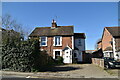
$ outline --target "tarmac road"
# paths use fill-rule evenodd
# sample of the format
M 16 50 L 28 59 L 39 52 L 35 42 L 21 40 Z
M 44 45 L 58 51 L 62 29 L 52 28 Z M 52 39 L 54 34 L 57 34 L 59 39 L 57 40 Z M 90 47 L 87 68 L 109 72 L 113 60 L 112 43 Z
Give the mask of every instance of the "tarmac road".
M 3 76 L 1 80 L 120 80 L 120 79 L 116 78 L 46 78 L 48 77 L 44 78 L 31 78 L 24 76 L 16 76 L 10 75 L 6 75 L 4 76 Z

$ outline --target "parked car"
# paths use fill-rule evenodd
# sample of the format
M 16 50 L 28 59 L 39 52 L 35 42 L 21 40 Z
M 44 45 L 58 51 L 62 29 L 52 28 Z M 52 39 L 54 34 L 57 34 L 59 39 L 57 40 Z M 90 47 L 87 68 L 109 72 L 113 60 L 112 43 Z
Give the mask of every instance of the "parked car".
M 104 59 L 104 67 L 108 69 L 111 68 L 120 68 L 120 62 L 118 62 L 118 61 L 113 59 L 113 58 L 106 57 L 102 58 Z

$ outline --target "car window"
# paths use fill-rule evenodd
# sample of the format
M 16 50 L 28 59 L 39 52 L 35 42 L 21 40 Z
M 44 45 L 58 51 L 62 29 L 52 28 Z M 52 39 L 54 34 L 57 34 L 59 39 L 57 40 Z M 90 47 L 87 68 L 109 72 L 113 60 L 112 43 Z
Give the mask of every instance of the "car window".
M 113 58 L 105 57 L 102 59 L 109 60 L 115 60 Z

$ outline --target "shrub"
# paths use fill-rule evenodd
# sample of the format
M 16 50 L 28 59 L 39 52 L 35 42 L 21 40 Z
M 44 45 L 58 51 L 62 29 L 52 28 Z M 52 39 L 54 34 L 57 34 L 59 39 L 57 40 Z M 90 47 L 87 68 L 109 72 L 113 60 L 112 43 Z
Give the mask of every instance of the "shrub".
M 54 60 L 49 56 L 48 56 L 46 51 L 40 51 L 39 42 L 38 40 L 30 40 L 26 41 L 22 41 L 17 43 L 17 44 L 13 42 L 11 42 L 3 46 L 2 51 L 2 66 L 3 64 L 2 68 L 4 69 L 7 69 L 15 71 L 29 72 L 33 71 L 31 72 L 41 71 L 47 67 L 50 66 L 54 64 Z
M 2 67 L 3 69 L 8 68 L 11 70 L 18 71 L 31 71 L 31 68 L 35 66 L 34 65 L 33 63 L 35 59 L 35 56 L 32 55 L 38 55 L 34 53 L 38 53 L 36 47 L 35 47 L 37 43 L 36 41 L 22 41 L 24 42 L 17 43 L 17 44 L 13 42 L 11 42 L 3 46 L 2 51 Z
M 61 57 L 58 57 L 58 59 L 56 61 L 57 64 L 63 64 L 63 57 L 59 56 Z

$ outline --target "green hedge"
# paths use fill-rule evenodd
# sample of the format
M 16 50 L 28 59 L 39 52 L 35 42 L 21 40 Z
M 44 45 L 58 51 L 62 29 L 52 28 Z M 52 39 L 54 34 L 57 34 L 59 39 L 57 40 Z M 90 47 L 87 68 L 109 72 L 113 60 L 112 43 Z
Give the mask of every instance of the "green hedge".
M 3 69 L 7 69 L 15 71 L 29 72 L 34 71 L 39 71 L 43 70 L 46 66 L 51 65 L 53 64 L 51 63 L 55 63 L 54 62 L 50 56 L 49 57 L 45 51 L 40 51 L 39 42 L 38 40 L 27 40 L 29 41 L 24 41 L 16 42 L 12 41 L 6 44 L 2 47 L 2 67 Z

